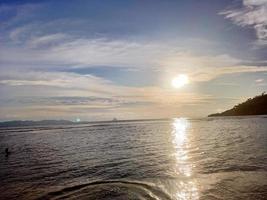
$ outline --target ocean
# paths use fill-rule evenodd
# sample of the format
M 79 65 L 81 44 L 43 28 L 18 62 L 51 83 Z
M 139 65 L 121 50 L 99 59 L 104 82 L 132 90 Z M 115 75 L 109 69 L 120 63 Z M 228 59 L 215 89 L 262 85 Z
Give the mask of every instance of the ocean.
M 128 199 L 146 199 L 165 200 L 179 199 L 183 200 L 192 199 L 214 200 L 219 199 L 267 199 L 267 116 L 254 116 L 252 117 L 229 117 L 194 119 L 180 118 L 161 120 L 151 120 L 69 125 L 13 127 L 0 129 L 0 145 L 1 149 L 0 170 L 0 199 L 23 199 L 27 200 L 36 199 L 94 199 L 98 200 L 107 199 L 123 200 Z M 11 154 L 6 157 L 4 151 L 7 146 Z

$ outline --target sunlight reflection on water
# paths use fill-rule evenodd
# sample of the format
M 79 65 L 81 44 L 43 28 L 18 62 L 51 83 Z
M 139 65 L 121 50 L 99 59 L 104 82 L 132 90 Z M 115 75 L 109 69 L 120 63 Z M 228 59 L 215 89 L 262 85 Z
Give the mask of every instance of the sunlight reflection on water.
M 190 125 L 189 121 L 185 118 L 176 118 L 173 122 L 173 128 L 172 132 L 173 138 L 173 143 L 176 151 L 175 153 L 177 172 L 177 174 L 190 178 L 192 175 L 192 166 L 189 161 L 188 158 L 187 148 L 188 144 L 188 139 L 187 134 L 188 130 L 187 130 Z M 196 184 L 193 180 L 188 181 L 190 180 L 185 179 L 185 181 L 179 181 L 177 184 L 178 189 L 176 196 L 177 199 L 199 199 L 198 190 Z

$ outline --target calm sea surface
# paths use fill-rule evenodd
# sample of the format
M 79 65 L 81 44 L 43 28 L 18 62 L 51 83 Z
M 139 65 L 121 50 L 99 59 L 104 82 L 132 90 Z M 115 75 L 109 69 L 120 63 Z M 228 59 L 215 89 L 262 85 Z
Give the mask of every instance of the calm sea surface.
M 156 199 L 160 200 L 177 199 L 267 199 L 267 118 L 261 117 L 233 117 L 231 118 L 210 118 L 194 120 L 182 118 L 166 120 L 104 123 L 94 124 L 87 124 L 72 126 L 58 126 L 32 127 L 0 129 L 0 137 L 1 156 L 0 163 L 0 199 L 94 199 L 98 200 L 107 199 Z M 3 152 L 5 147 L 9 147 L 11 153 L 7 158 Z

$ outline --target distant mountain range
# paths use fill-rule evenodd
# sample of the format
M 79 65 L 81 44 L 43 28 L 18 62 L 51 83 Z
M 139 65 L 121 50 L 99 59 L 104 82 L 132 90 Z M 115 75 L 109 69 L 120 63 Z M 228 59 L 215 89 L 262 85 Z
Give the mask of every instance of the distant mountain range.
M 235 116 L 254 115 L 267 115 L 267 93 L 266 95 L 265 92 L 260 95 L 253 98 L 252 99 L 250 98 L 244 102 L 234 106 L 233 108 L 220 113 L 217 113 L 209 115 L 208 117 L 225 116 Z
M 156 119 L 137 119 L 123 120 L 119 120 L 115 118 L 112 119 L 114 120 L 102 121 L 84 121 L 76 122 L 65 120 L 43 120 L 39 121 L 27 120 L 22 120 L 10 121 L 0 122 L 0 128 L 3 127 L 15 127 L 34 126 L 38 126 L 55 125 L 71 125 L 86 124 L 105 123 L 127 122 L 146 121 L 155 121 L 168 120 L 164 118 Z
M 19 121 L 12 121 L 0 122 L 0 127 L 11 127 L 28 126 L 37 126 L 54 125 L 70 125 L 76 123 L 71 121 L 65 120 L 49 120 L 33 121 L 29 120 L 27 121 L 23 121 L 17 120 Z

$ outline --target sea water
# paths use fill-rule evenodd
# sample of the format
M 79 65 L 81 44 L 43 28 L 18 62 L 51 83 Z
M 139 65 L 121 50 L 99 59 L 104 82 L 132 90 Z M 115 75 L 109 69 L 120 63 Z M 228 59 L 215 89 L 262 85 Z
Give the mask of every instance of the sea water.
M 170 199 L 201 199 L 205 200 L 214 199 L 267 199 L 267 117 L 232 117 L 193 119 L 179 118 L 164 120 L 134 121 L 56 126 L 36 126 L 0 128 L 0 146 L 2 150 L 0 162 L 0 199 L 94 199 L 98 200 L 107 199 L 157 199 L 161 200 Z M 10 154 L 6 157 L 3 150 L 8 146 Z

